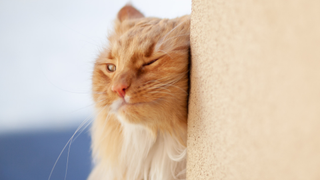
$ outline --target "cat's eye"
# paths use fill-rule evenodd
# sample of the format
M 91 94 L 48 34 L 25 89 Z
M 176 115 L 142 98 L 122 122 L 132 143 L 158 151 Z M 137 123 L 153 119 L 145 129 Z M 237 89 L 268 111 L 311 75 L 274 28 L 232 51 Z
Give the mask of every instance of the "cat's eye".
M 147 66 L 152 64 L 158 60 L 159 59 L 154 59 L 156 60 L 153 60 L 144 64 L 143 65 L 143 66 Z
M 106 64 L 106 69 L 110 72 L 114 72 L 116 70 L 116 66 L 113 64 L 110 63 Z

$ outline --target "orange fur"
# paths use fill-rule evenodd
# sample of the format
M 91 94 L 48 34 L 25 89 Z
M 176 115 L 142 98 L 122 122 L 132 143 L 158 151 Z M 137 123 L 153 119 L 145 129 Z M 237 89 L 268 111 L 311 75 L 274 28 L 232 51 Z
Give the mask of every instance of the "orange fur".
M 96 165 L 89 178 L 91 180 L 103 179 L 103 174 L 108 171 L 103 168 L 111 168 L 111 171 L 118 171 L 117 168 L 129 168 L 120 159 L 124 141 L 124 128 L 122 123 L 127 123 L 133 125 L 140 126 L 147 129 L 153 139 L 157 139 L 159 135 L 167 133 L 185 147 L 186 146 L 187 124 L 188 73 L 190 17 L 186 16 L 174 19 L 145 18 L 142 14 L 129 4 L 121 9 L 115 22 L 115 31 L 109 35 L 109 46 L 103 50 L 97 59 L 94 67 L 93 76 L 93 97 L 96 104 L 97 115 L 92 128 L 92 144 L 93 154 L 96 159 Z M 112 91 L 112 86 L 123 83 L 128 84 L 128 87 L 125 92 L 127 99 L 125 104 L 120 105 L 116 112 L 112 112 L 112 104 L 120 98 L 116 93 Z M 113 63 L 116 67 L 116 72 L 109 72 L 106 68 L 106 63 Z M 112 177 L 115 179 L 126 179 L 126 173 L 122 173 L 122 177 Z M 180 163 L 181 168 L 185 167 L 185 161 Z M 149 65 L 145 65 L 154 60 L 158 60 Z M 135 156 L 135 154 L 128 154 L 128 156 Z M 121 122 L 120 117 L 124 118 Z

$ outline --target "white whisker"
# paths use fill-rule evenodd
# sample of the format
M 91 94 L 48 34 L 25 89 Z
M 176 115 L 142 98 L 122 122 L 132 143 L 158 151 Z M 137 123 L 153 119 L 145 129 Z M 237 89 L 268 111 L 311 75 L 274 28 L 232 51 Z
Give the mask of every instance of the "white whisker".
M 162 44 L 163 44 L 169 40 L 175 38 L 183 36 L 189 36 L 190 34 L 189 33 L 187 34 L 179 35 L 171 37 L 162 42 Z
M 86 118 L 79 126 L 76 130 L 72 136 L 67 142 L 65 146 L 63 148 L 54 164 L 49 176 L 48 180 L 50 180 L 51 177 L 54 169 L 56 165 L 62 154 L 68 145 L 72 140 L 72 139 L 75 135 L 84 125 L 89 119 L 90 121 L 90 118 Z
M 159 44 L 157 44 L 155 48 L 156 51 L 159 51 L 159 49 L 161 46 L 165 41 L 164 41 L 166 37 L 181 25 L 186 21 L 190 19 L 186 19 L 186 20 L 181 22 L 167 33 L 162 39 L 163 40 L 158 41 L 161 43 Z
M 165 88 L 166 87 L 162 87 L 164 86 L 162 85 L 158 86 L 154 86 L 147 89 L 149 90 L 158 89 L 161 89 L 171 92 L 170 90 Z
M 71 144 L 91 123 L 90 120 L 92 120 L 92 117 L 91 119 L 89 115 L 78 127 L 71 137 L 67 142 L 66 144 L 61 151 L 57 158 L 55 162 L 48 178 L 48 180 L 50 180 L 53 172 L 62 154 L 68 145 L 69 145 L 67 157 L 66 168 L 65 176 L 64 179 L 66 180 L 67 173 L 68 169 L 69 156 L 71 145 Z M 80 131 L 80 133 L 74 139 L 74 136 Z M 84 124 L 88 123 L 87 124 L 87 125 Z M 90 104 L 89 106 L 91 106 Z
M 163 50 L 158 50 L 159 52 L 163 52 L 164 53 L 170 57 L 172 60 L 172 58 L 169 54 L 169 53 Z
M 110 117 L 110 113 L 108 113 L 108 114 L 105 121 L 103 125 L 103 132 L 106 126 L 106 124 Z M 100 142 L 97 144 L 101 144 L 103 140 L 108 136 L 106 134 L 105 136 L 101 138 Z M 105 108 L 108 106 L 103 107 Z

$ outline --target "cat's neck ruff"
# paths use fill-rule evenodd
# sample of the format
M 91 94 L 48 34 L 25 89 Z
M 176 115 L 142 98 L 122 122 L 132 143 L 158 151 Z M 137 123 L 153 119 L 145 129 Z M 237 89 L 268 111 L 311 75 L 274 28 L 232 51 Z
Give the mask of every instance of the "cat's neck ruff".
M 113 176 L 120 179 L 125 174 L 127 180 L 138 180 L 142 179 L 149 180 L 162 180 L 185 179 L 185 174 L 186 148 L 174 137 L 167 133 L 162 133 L 158 132 L 156 136 L 150 131 L 142 125 L 131 124 L 119 114 L 115 113 L 122 126 L 123 142 L 119 160 L 119 168 L 115 171 L 108 171 L 110 172 L 117 173 Z

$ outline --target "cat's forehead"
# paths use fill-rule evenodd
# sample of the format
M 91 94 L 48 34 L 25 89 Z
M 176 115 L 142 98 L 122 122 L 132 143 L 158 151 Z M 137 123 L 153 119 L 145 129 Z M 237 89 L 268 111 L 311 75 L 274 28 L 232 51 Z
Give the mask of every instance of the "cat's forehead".
M 165 36 L 168 31 L 172 26 L 172 22 L 167 19 L 150 18 L 146 18 L 141 20 L 134 23 L 130 22 L 124 23 L 117 28 L 113 38 L 111 38 L 111 53 L 115 56 L 131 56 L 133 55 L 150 56 L 153 50 L 154 50 L 154 46 L 158 43 L 161 38 Z
M 141 18 L 143 19 L 134 20 L 130 20 L 134 22 L 124 22 L 120 24 L 120 28 L 122 29 L 119 34 L 121 38 L 125 39 L 128 38 L 138 38 L 143 39 L 161 35 L 161 33 L 165 28 L 169 28 L 168 25 L 172 22 L 168 19 L 150 18 Z

